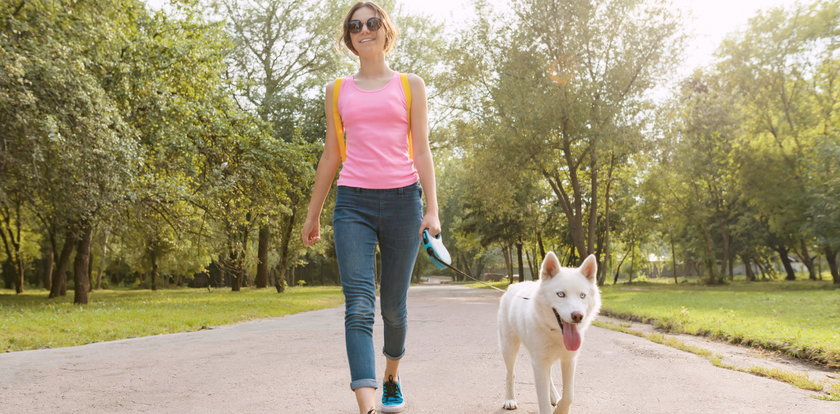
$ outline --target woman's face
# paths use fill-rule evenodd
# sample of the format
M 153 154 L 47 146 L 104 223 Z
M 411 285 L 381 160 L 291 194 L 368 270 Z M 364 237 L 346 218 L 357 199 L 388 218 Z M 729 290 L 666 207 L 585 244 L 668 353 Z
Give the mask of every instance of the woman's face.
M 362 7 L 353 13 L 350 20 L 359 20 L 362 24 L 361 32 L 355 33 L 350 33 L 352 43 L 359 56 L 379 53 L 383 53 L 385 46 L 385 31 L 381 24 L 377 31 L 371 31 L 367 23 L 370 18 L 379 18 L 373 10 L 367 7 Z

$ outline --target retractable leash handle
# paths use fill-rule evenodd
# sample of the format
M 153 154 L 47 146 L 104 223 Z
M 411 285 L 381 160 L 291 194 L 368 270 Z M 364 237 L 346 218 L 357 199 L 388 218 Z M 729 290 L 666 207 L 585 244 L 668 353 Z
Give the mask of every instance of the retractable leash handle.
M 451 264 L 451 256 L 443 244 L 441 235 L 431 236 L 427 228 L 422 233 L 423 248 L 429 256 L 433 264 L 439 269 L 447 269 Z
M 456 268 L 451 265 L 451 256 L 443 244 L 440 234 L 433 236 L 430 235 L 428 229 L 425 229 L 422 234 L 423 247 L 426 252 L 435 266 L 440 269 L 448 268 L 453 271 L 459 274 L 489 287 L 500 292 L 505 293 L 505 291 L 472 276 Z M 530 298 L 518 295 L 521 299 L 529 300 Z

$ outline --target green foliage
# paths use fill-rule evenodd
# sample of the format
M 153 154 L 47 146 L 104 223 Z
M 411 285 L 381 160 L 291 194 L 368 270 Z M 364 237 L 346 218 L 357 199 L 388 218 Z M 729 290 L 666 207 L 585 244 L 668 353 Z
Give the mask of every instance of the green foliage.
M 815 252 L 832 258 L 840 248 L 840 185 L 838 124 L 838 4 L 827 0 L 762 12 L 720 46 L 717 62 L 685 78 L 674 98 L 656 108 L 649 94 L 673 66 L 683 43 L 679 17 L 660 0 L 517 0 L 500 11 L 479 0 L 476 20 L 448 26 L 429 17 L 405 14 L 394 1 L 383 2 L 402 32 L 389 61 L 394 69 L 423 76 L 428 87 L 432 147 L 436 160 L 439 199 L 446 240 L 456 263 L 475 275 L 505 258 L 508 273 L 514 273 L 515 247 L 520 244 L 533 273 L 544 250 L 557 250 L 570 265 L 588 252 L 599 253 L 603 269 L 634 268 L 650 254 L 676 256 L 680 264 L 702 263 L 709 281 L 720 283 L 735 259 L 753 264 L 765 276 L 773 276 L 775 258 L 792 254 L 816 276 Z M 250 279 L 261 261 L 284 279 L 294 267 L 334 265 L 330 227 L 323 228 L 324 244 L 305 250 L 297 236 L 324 133 L 323 84 L 353 70 L 355 58 L 335 49 L 340 20 L 349 4 L 341 0 L 172 1 L 160 11 L 151 11 L 139 0 L 105 2 L 48 0 L 0 2 L 0 255 L 20 275 L 44 272 L 50 252 L 57 257 L 66 240 L 76 249 L 76 237 L 92 227 L 94 269 L 106 269 L 104 281 L 117 285 L 158 278 L 189 279 L 216 264 L 239 283 Z M 256 242 L 272 246 L 262 258 Z M 434 271 L 422 261 L 418 273 Z
M 812 278 L 817 278 L 813 250 L 816 246 L 831 258 L 837 253 L 838 228 L 833 206 L 838 203 L 836 157 L 840 143 L 837 139 L 835 106 L 840 96 L 837 86 L 837 28 L 840 24 L 840 10 L 836 2 L 816 1 L 810 4 L 767 10 L 754 17 L 745 31 L 728 37 L 718 51 L 719 59 L 715 64 L 699 70 L 683 83 L 681 91 L 668 106 L 667 116 L 660 125 L 662 138 L 657 141 L 655 162 L 646 177 L 645 196 L 660 203 L 655 213 L 665 234 L 679 245 L 684 259 L 700 258 L 712 283 L 720 282 L 730 263 L 738 256 L 746 263 L 760 266 L 762 274 L 772 273 L 771 253 L 787 260 L 790 251 L 807 267 Z M 794 278 L 793 269 L 787 269 L 789 279 Z M 835 282 L 840 283 L 840 275 L 834 273 Z

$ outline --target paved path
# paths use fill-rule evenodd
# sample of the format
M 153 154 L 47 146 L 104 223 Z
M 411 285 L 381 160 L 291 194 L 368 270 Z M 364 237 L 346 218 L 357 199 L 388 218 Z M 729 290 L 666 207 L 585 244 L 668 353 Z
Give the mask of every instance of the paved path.
M 207 331 L 157 336 L 57 349 L 0 354 L 0 412 L 5 413 L 294 413 L 355 413 L 343 345 L 343 308 L 336 308 L 221 327 Z M 840 403 L 816 400 L 811 393 L 780 382 L 715 367 L 702 358 L 630 335 L 592 327 L 582 350 L 578 368 L 576 398 L 571 410 L 576 413 L 788 413 L 840 413 Z M 495 325 L 498 294 L 490 290 L 426 286 L 411 288 L 409 303 L 410 331 L 402 374 L 411 414 L 428 413 L 536 413 L 536 398 L 527 355 L 520 358 L 517 368 L 517 397 L 520 408 L 512 412 L 501 409 L 504 371 L 497 348 Z M 381 345 L 381 326 L 378 321 L 374 339 Z

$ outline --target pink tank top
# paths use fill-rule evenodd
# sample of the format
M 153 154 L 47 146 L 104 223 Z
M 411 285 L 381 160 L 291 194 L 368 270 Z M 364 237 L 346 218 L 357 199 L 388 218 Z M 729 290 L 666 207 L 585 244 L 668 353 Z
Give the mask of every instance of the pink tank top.
M 381 189 L 405 187 L 416 182 L 418 177 L 413 160 L 410 158 L 407 139 L 408 127 L 407 103 L 398 72 L 394 72 L 393 78 L 382 88 L 375 90 L 363 90 L 357 86 L 353 76 L 346 77 L 342 83 L 338 103 L 338 110 L 342 120 L 346 136 L 346 159 L 339 174 L 338 185 L 374 189 Z

